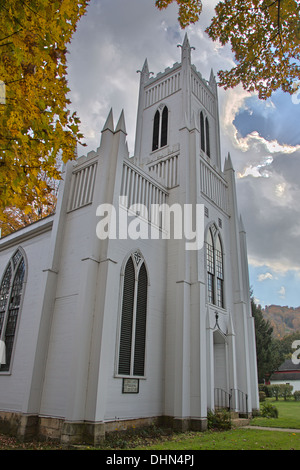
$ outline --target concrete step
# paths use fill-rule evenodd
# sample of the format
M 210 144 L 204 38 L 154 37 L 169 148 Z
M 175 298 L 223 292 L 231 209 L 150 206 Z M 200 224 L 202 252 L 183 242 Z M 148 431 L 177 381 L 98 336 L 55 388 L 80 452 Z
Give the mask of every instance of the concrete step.
M 250 422 L 250 418 L 234 418 L 231 420 L 232 426 L 233 427 L 239 427 L 248 426 Z

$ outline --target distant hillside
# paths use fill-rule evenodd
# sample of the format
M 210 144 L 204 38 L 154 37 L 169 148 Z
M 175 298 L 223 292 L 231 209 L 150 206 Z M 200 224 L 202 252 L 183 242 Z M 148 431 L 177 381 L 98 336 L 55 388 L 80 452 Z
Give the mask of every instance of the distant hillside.
M 273 328 L 273 334 L 275 338 L 282 339 L 284 336 L 292 334 L 296 331 L 300 331 L 300 307 L 295 308 L 284 306 L 271 305 L 267 306 L 262 310 L 265 320 L 269 320 L 270 323 Z

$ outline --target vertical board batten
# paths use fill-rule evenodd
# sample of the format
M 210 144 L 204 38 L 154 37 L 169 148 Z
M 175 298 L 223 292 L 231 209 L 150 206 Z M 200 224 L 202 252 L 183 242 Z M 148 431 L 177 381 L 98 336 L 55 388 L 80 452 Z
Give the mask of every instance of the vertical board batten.
M 96 170 L 97 164 L 96 162 L 81 169 L 79 169 L 74 171 L 72 177 L 72 184 L 71 188 L 69 204 L 68 209 L 70 211 L 77 209 L 86 205 L 92 202 L 95 182 Z

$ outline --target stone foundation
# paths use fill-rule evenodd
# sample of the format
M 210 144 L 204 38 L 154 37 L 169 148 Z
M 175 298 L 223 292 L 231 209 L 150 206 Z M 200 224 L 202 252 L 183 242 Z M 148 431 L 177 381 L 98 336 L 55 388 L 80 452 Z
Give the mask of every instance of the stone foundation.
M 181 419 L 165 416 L 150 418 L 145 418 L 107 422 L 68 422 L 61 418 L 47 417 L 41 417 L 34 415 L 24 415 L 20 413 L 0 411 L 0 433 L 11 435 L 16 437 L 24 441 L 35 439 L 43 441 L 47 440 L 56 441 L 66 446 L 76 444 L 84 443 L 92 445 L 99 445 L 105 438 L 106 433 L 136 429 L 154 425 L 171 428 L 176 431 L 183 432 L 190 430 L 199 431 L 205 431 L 207 428 L 207 421 L 205 418 L 201 419 L 193 419 L 187 418 Z

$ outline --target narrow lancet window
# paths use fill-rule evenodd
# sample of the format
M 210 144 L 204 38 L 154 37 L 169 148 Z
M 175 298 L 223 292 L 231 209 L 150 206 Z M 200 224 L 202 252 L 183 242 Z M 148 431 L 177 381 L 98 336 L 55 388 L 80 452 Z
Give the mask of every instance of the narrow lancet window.
M 223 252 L 220 237 L 218 236 L 216 241 L 216 245 L 215 256 L 216 263 L 217 293 L 217 306 L 224 308 L 224 299 L 223 284 L 224 280 L 223 267 Z
M 155 114 L 153 128 L 153 134 L 152 151 L 153 151 L 158 149 L 159 139 L 159 130 L 160 118 L 160 114 L 158 110 L 157 110 Z
M 9 371 L 11 363 L 12 355 L 21 303 L 24 288 L 25 270 L 25 260 L 22 252 L 18 249 L 9 262 L 3 275 L 0 287 L 0 339 L 5 348 L 5 361 L 0 364 L 0 371 Z
M 168 108 L 165 106 L 162 113 L 161 135 L 161 147 L 167 145 L 167 141 L 168 123 Z
M 209 123 L 207 117 L 205 120 L 205 124 L 206 140 L 206 153 L 209 158 L 210 156 L 210 138 Z
M 200 117 L 200 124 L 201 142 L 201 150 L 205 152 L 205 142 L 204 125 L 204 118 L 203 113 L 201 110 Z
M 214 292 L 215 264 L 214 259 L 214 246 L 212 234 L 210 229 L 209 228 L 207 239 L 206 254 L 207 252 L 207 280 L 208 298 L 208 302 L 210 303 L 214 303 L 215 299 Z
M 144 376 L 145 368 L 146 327 L 147 305 L 147 301 L 148 279 L 146 267 L 140 254 L 136 251 L 128 260 L 125 268 L 123 288 L 121 323 L 119 353 L 118 370 L 118 374 L 122 375 L 137 376 Z
M 220 236 L 216 230 L 212 231 L 211 228 L 208 231 L 206 242 L 206 252 L 207 274 L 207 288 L 208 302 L 224 309 L 224 260 L 222 244 Z
M 153 127 L 152 150 L 153 152 L 159 148 L 166 146 L 168 141 L 168 109 L 165 105 L 162 110 L 160 109 L 156 111 L 154 118 Z

